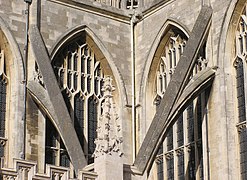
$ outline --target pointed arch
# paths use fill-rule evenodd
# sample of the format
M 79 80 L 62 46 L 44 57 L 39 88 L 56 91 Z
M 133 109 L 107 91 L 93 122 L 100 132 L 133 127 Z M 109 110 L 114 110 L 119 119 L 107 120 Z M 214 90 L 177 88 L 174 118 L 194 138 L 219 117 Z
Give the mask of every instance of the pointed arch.
M 118 100 L 120 104 L 121 102 L 121 106 L 128 104 L 127 94 L 126 91 L 125 87 L 124 82 L 120 73 L 120 72 L 114 62 L 114 59 L 110 53 L 101 41 L 90 28 L 85 25 L 79 25 L 67 31 L 64 35 L 60 37 L 51 49 L 50 52 L 51 61 L 53 62 L 55 58 L 55 57 L 63 47 L 65 45 L 72 41 L 73 39 L 77 37 L 82 36 L 86 39 L 86 41 L 94 51 L 95 55 L 100 62 L 104 70 L 105 75 L 109 75 L 113 77 L 114 82 L 116 85 L 118 94 L 121 94 L 121 96 L 116 98 L 116 103 Z
M 237 155 L 231 162 L 227 167 L 237 167 L 232 169 L 235 177 L 239 177 L 240 179 L 246 177 L 246 173 L 245 168 L 247 163 L 247 159 L 245 155 L 247 152 L 246 144 L 247 146 L 246 135 L 246 121 L 247 117 L 246 112 L 246 91 L 247 87 L 246 84 L 246 80 L 247 76 L 246 71 L 247 64 L 246 63 L 246 29 L 247 25 L 246 21 L 247 5 L 246 0 L 233 0 L 229 5 L 223 23 L 219 44 L 218 43 L 219 50 L 217 62 L 219 67 L 222 67 L 225 76 L 223 83 L 225 87 L 230 89 L 229 93 L 225 93 L 224 95 L 227 100 L 225 103 L 226 111 L 226 115 L 228 122 L 229 128 L 227 128 L 227 133 L 235 139 L 236 144 L 234 149 L 228 148 L 228 156 Z M 235 103 L 228 103 L 233 102 Z
M 94 163 L 93 153 L 95 148 L 94 142 L 96 137 L 96 131 L 98 118 L 101 111 L 101 104 L 104 99 L 102 90 L 103 82 L 106 76 L 111 76 L 116 86 L 117 91 L 114 95 L 114 98 L 119 106 L 119 107 L 123 107 L 123 103 L 127 103 L 126 93 L 124 87 L 123 82 L 111 56 L 102 43 L 88 27 L 84 26 L 79 26 L 74 28 L 61 37 L 51 50 L 51 62 L 62 92 L 66 92 L 64 99 L 68 99 L 67 108 L 74 123 L 75 129 L 77 130 L 77 134 L 83 133 L 83 135 L 77 135 L 83 137 L 80 141 L 89 163 Z M 84 97 L 83 104 L 78 103 L 78 93 Z M 78 114 L 84 119 L 78 127 Z M 84 108 L 83 113 L 75 106 L 79 105 Z
M 174 20 L 170 19 L 168 19 L 162 27 L 153 42 L 147 58 L 145 62 L 147 62 L 145 64 L 141 82 L 144 82 L 143 86 L 140 87 L 140 98 L 139 98 L 144 108 L 149 109 L 148 113 L 149 111 L 150 116 L 147 115 L 145 109 L 143 110 L 142 115 L 145 120 L 141 128 L 143 132 L 141 134 L 145 134 L 148 127 L 151 122 L 146 120 L 151 120 L 153 115 L 149 108 L 146 107 L 146 104 L 150 105 L 151 106 L 154 104 L 158 105 L 158 100 L 162 99 L 158 95 L 150 104 L 150 97 L 153 97 L 154 93 L 155 86 L 156 80 L 156 73 L 158 69 L 161 60 L 162 60 L 161 56 L 164 51 L 164 47 L 167 42 L 172 34 L 180 35 L 182 40 L 183 39 L 188 39 L 190 33 L 187 28 L 183 25 L 180 25 L 183 23 L 179 23 Z M 149 102 L 147 103 L 146 103 L 146 97 L 149 97 Z M 163 65 L 166 66 L 166 64 Z M 168 84 L 168 82 L 165 83 Z
M 176 20 L 172 19 L 167 19 L 167 20 L 161 28 L 158 33 L 154 41 L 153 42 L 150 50 L 146 60 L 145 61 L 144 70 L 142 74 L 142 78 L 141 82 L 145 82 L 146 83 L 144 86 L 140 87 L 140 100 L 142 96 L 143 98 L 143 93 L 145 93 L 145 91 L 147 84 L 148 81 L 147 81 L 149 74 L 152 69 L 153 65 L 154 67 L 156 63 L 156 67 L 159 59 L 157 59 L 155 55 L 156 55 L 157 52 L 161 51 L 161 49 L 159 49 L 159 45 L 163 43 L 164 43 L 165 37 L 165 36 L 169 31 L 170 29 L 174 28 L 181 31 L 184 36 L 188 38 L 190 33 L 190 32 L 186 26 Z
M 0 18 L 0 51 L 2 50 L 5 52 L 2 55 L 5 61 L 5 67 L 6 73 L 8 77 L 8 82 L 6 92 L 7 90 L 6 112 L 7 128 L 14 130 L 15 134 L 11 134 L 6 131 L 6 137 L 8 138 L 7 142 L 7 146 L 12 148 L 7 148 L 7 155 L 6 159 L 10 166 L 12 166 L 12 158 L 19 158 L 23 155 L 24 145 L 24 126 L 23 122 L 24 108 L 24 86 L 23 82 L 24 78 L 24 65 L 21 53 L 18 45 L 8 26 L 5 23 L 1 16 Z M 19 133 L 19 136 L 14 135 Z

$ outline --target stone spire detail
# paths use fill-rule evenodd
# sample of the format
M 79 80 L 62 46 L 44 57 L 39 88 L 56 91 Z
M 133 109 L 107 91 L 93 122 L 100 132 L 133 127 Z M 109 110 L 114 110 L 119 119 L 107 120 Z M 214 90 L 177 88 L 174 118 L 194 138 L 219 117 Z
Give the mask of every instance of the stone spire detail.
M 116 153 L 120 156 L 123 154 L 121 150 L 122 140 L 122 138 L 120 134 L 121 129 L 118 121 L 119 119 L 118 115 L 116 111 L 115 105 L 113 101 L 113 97 L 112 93 L 115 89 L 113 85 L 112 84 L 112 78 L 108 75 L 104 80 L 104 84 L 102 89 L 104 96 L 104 98 L 102 106 L 103 111 L 101 117 L 100 115 L 97 130 L 97 138 L 95 139 L 96 149 L 95 147 L 94 157 L 97 158 L 103 155 L 108 154 Z

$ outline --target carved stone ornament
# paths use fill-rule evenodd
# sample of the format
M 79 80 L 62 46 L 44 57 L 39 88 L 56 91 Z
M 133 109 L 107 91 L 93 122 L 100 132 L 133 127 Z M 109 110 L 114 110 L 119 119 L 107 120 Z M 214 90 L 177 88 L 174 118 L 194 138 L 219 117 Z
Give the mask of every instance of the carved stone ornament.
M 113 98 L 112 93 L 115 89 L 112 84 L 112 80 L 109 76 L 105 78 L 103 87 L 102 91 L 104 92 L 104 101 L 102 105 L 103 112 L 99 119 L 97 130 L 97 137 L 95 141 L 96 146 L 94 154 L 95 159 L 96 158 L 102 155 L 107 154 L 111 154 L 114 152 L 118 153 L 119 157 L 123 154 L 121 150 L 121 146 L 123 141 L 121 135 L 120 136 L 121 130 L 118 120 L 119 120 L 119 118 L 116 112 L 115 105 L 113 102 Z
M 38 82 L 38 83 L 44 87 L 45 87 L 42 74 L 41 73 L 39 69 L 37 63 L 35 66 L 34 77 L 34 81 Z
M 4 50 L 1 50 L 0 48 L 0 78 L 4 80 L 5 83 L 9 82 L 8 81 L 8 79 L 5 72 L 5 61 L 4 54 Z

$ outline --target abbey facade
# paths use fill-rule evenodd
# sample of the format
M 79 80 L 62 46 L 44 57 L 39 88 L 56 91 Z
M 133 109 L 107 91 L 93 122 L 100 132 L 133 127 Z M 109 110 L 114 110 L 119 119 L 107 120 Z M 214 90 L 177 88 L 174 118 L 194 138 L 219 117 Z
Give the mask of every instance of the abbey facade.
M 247 0 L 61 0 L 0 0 L 0 175 L 0 179 L 37 180 L 45 179 L 64 180 L 72 179 L 85 180 L 196 180 L 202 179 L 247 180 L 247 132 L 246 127 L 247 111 L 247 66 L 246 62 L 247 50 Z

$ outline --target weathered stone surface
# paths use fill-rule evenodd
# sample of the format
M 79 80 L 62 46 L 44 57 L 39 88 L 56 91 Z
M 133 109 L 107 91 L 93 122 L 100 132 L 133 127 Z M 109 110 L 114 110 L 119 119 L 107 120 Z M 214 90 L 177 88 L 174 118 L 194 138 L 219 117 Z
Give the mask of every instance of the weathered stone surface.
M 144 172 L 149 162 L 149 160 L 154 158 L 155 153 L 154 151 L 158 141 L 162 138 L 163 131 L 165 127 L 167 119 L 173 106 L 179 95 L 182 91 L 185 86 L 186 79 L 187 79 L 191 70 L 200 47 L 201 47 L 202 43 L 205 38 L 209 25 L 212 13 L 212 9 L 206 6 L 203 6 L 201 11 L 197 19 L 183 54 L 177 66 L 170 83 L 169 84 L 159 107 L 151 124 L 143 142 L 139 151 L 136 159 L 134 163 L 140 171 Z
M 66 106 L 59 88 L 57 81 L 50 63 L 50 60 L 46 49 L 43 43 L 43 41 L 39 31 L 36 26 L 32 26 L 30 30 L 30 39 L 34 56 L 41 72 L 42 73 L 44 82 L 46 86 L 47 92 L 55 113 L 59 117 L 59 121 L 57 124 L 58 131 L 60 132 L 63 140 L 75 169 L 77 170 L 82 168 L 86 165 L 86 161 L 81 147 L 77 136 L 74 130 L 73 125 Z

